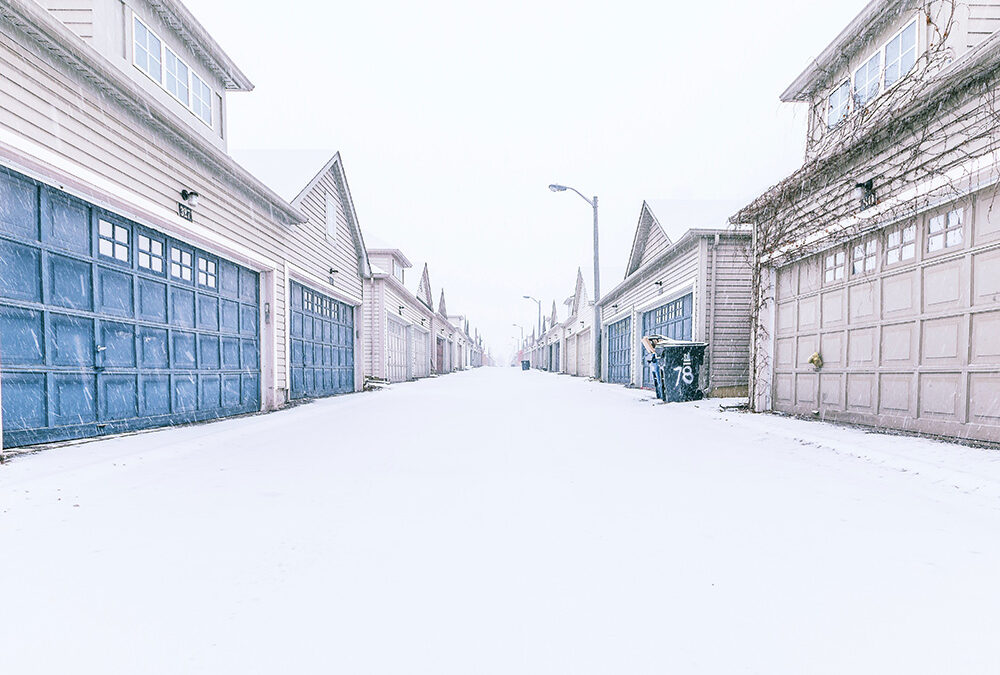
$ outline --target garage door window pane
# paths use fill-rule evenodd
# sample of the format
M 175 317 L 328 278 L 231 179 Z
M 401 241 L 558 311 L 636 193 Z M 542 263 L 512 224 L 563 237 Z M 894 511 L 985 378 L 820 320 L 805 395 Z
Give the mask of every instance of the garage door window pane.
M 171 247 L 171 260 L 170 271 L 172 277 L 186 281 L 192 281 L 192 255 L 190 252 Z
M 825 258 L 825 282 L 831 282 L 838 281 L 844 278 L 846 263 L 846 254 L 842 251 L 828 254 Z
M 963 245 L 963 209 L 957 209 L 932 217 L 928 222 L 928 251 L 932 252 Z
M 138 249 L 138 261 L 139 267 L 145 269 L 158 273 L 162 273 L 164 268 L 163 242 L 150 238 L 141 234 L 137 237 Z
M 859 242 L 852 247 L 852 275 L 863 275 L 875 271 L 877 265 L 876 240 L 870 240 L 866 242 Z
M 129 233 L 128 229 L 120 225 L 111 223 L 102 219 L 99 222 L 99 253 L 104 256 L 124 262 L 129 262 Z
M 915 255 L 915 234 L 916 228 L 915 224 L 910 224 L 889 233 L 886 242 L 886 264 L 889 265 L 913 259 Z

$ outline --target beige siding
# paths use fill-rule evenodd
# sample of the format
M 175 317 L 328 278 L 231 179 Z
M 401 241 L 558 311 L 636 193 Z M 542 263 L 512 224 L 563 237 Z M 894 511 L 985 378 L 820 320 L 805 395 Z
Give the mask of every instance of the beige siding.
M 713 390 L 717 388 L 746 388 L 749 377 L 751 274 L 748 255 L 748 238 L 721 237 L 717 248 L 711 239 L 704 239 L 703 257 L 705 300 L 702 304 L 703 312 L 701 338 L 710 345 L 707 350 L 708 380 L 706 386 Z
M 385 378 L 385 360 L 384 313 L 385 281 L 381 279 L 373 279 L 367 282 L 369 289 L 364 305 L 364 315 L 362 331 L 363 357 L 363 369 L 364 375 L 380 378 Z
M 655 259 L 665 251 L 670 245 L 670 241 L 661 228 L 652 222 L 641 260 L 639 266 L 640 268 L 644 265 Z
M 94 9 L 92 0 L 48 0 L 43 3 L 52 14 L 69 28 L 79 37 L 89 42 L 94 36 Z
M 968 8 L 967 42 L 966 47 L 972 48 L 1000 28 L 1000 2 L 984 0 L 974 3 L 969 3 Z

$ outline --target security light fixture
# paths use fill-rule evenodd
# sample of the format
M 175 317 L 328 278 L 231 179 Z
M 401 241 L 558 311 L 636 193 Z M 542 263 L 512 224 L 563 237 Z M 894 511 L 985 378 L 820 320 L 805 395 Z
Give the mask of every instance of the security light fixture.
M 399 305 L 398 308 L 399 315 L 402 316 L 404 308 L 404 306 L 403 305 Z
M 875 205 L 876 201 L 876 195 L 873 183 L 873 178 L 866 181 L 856 183 L 853 192 L 855 199 L 860 203 L 863 208 L 868 208 Z
M 199 202 L 200 196 L 198 192 L 192 190 L 182 189 L 181 196 L 184 202 L 191 208 L 197 208 Z
M 654 284 L 655 285 L 661 288 L 664 282 L 661 280 L 657 281 L 655 281 Z

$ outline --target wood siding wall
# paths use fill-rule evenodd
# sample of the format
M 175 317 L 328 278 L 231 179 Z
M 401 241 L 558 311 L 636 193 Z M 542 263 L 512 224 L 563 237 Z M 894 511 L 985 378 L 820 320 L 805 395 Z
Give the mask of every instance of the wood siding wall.
M 1000 0 L 981 0 L 975 3 L 969 3 L 966 36 L 967 34 L 966 47 L 970 49 L 1000 28 Z
M 708 379 L 707 386 L 713 390 L 719 388 L 746 388 L 749 380 L 751 273 L 749 262 L 749 237 L 720 237 L 719 245 L 715 247 L 713 238 L 702 239 L 702 260 L 704 297 L 701 339 L 710 344 L 707 350 Z
M 94 36 L 94 9 L 92 0 L 48 0 L 45 4 L 54 17 L 61 21 L 78 36 L 86 41 L 90 42 Z

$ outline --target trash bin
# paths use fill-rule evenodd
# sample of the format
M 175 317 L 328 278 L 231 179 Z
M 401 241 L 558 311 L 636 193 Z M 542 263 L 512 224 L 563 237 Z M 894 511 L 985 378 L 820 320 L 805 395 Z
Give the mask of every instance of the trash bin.
M 521 363 L 522 371 L 525 371 L 530 370 L 530 361 L 526 360 L 522 360 Z
M 703 394 L 699 387 L 700 369 L 703 363 L 706 343 L 677 340 L 658 335 L 643 336 L 642 342 L 647 351 L 657 396 L 666 402 L 678 402 L 702 399 Z

